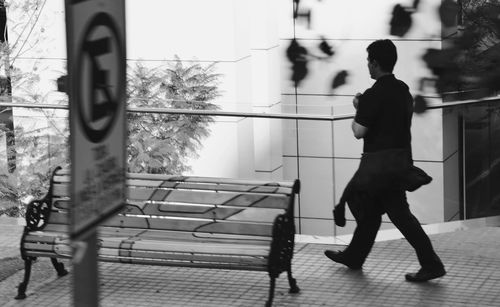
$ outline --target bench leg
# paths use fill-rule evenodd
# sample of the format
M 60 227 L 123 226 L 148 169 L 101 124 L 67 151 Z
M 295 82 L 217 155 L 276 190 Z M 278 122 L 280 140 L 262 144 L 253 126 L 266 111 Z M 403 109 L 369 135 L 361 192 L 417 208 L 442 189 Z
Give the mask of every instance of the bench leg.
M 300 292 L 300 288 L 297 285 L 296 279 L 294 277 L 293 279 L 291 268 L 290 266 L 288 270 L 287 269 L 287 274 L 290 287 L 289 292 L 290 293 L 298 293 Z
M 63 263 L 57 261 L 57 258 L 50 258 L 52 264 L 56 270 L 57 271 L 57 275 L 60 277 L 64 276 L 68 274 L 68 272 L 65 268 Z
M 269 294 L 268 299 L 266 303 L 266 307 L 271 307 L 273 302 L 275 288 L 275 284 L 276 278 L 274 277 L 270 277 L 270 283 Z
M 25 262 L 25 267 L 24 278 L 22 282 L 18 285 L 18 295 L 14 298 L 18 300 L 22 299 L 26 299 L 26 291 L 28 283 L 30 278 L 31 273 L 32 261 L 34 260 L 29 258 L 24 260 Z

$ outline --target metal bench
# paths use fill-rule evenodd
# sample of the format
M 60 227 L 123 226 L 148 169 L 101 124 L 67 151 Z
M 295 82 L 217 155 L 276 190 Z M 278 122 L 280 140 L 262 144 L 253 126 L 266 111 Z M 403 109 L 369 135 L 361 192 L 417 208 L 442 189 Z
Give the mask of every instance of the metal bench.
M 300 188 L 299 179 L 292 182 L 271 182 L 201 177 L 172 176 L 128 173 L 126 183 L 128 196 L 125 209 L 98 227 L 98 260 L 103 261 L 139 264 L 267 271 L 270 277 L 270 286 L 266 306 L 271 306 L 274 297 L 275 279 L 283 272 L 287 272 L 291 294 L 300 291 L 293 276 L 291 267 L 294 248 L 294 199 Z M 32 201 L 27 207 L 25 228 L 21 240 L 21 255 L 25 263 L 25 278 L 19 285 L 17 299 L 23 299 L 29 281 L 32 263 L 38 257 L 49 257 L 59 276 L 67 275 L 67 271 L 58 259 L 72 259 L 71 242 L 68 235 L 68 209 L 70 205 L 69 192 L 70 176 L 69 171 L 57 168 L 52 175 L 49 191 L 43 199 Z

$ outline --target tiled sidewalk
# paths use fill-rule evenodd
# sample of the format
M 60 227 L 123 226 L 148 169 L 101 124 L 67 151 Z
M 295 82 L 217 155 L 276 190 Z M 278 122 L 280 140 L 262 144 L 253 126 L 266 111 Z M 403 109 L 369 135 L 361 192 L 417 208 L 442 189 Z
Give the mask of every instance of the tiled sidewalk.
M 282 274 L 277 282 L 274 306 L 474 306 L 500 306 L 500 227 L 486 227 L 481 228 L 431 235 L 432 240 L 448 271 L 446 277 L 422 284 L 414 284 L 405 281 L 404 274 L 419 269 L 414 251 L 404 239 L 377 242 L 362 271 L 351 271 L 342 266 L 332 262 L 323 255 L 324 249 L 342 249 L 342 245 L 297 243 L 293 267 L 294 274 L 301 289 L 300 294 L 289 294 L 286 274 Z M 254 272 L 133 265 L 108 263 L 100 263 L 100 306 L 264 306 L 268 292 L 269 279 L 266 272 Z M 16 286 L 22 279 L 22 269 L 0 283 L 1 306 L 72 306 L 71 274 L 57 279 L 48 259 L 42 259 L 35 265 L 28 291 L 28 298 L 22 301 L 15 301 Z M 1 225 L 0 246 L 15 245 L 20 235 L 20 226 L 9 226 L 10 232 Z

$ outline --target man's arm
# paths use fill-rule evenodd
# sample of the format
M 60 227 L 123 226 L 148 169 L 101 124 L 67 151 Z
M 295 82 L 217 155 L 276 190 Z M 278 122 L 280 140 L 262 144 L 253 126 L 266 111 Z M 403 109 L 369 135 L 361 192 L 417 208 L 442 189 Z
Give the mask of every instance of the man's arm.
M 366 135 L 368 128 L 360 124 L 359 124 L 354 120 L 353 119 L 351 127 L 355 137 L 358 139 L 362 138 Z M 358 92 L 353 99 L 353 105 L 356 110 L 358 110 L 359 103 L 359 99 L 362 95 L 362 94 Z
M 359 139 L 364 138 L 368 131 L 368 128 L 360 124 L 359 124 L 354 120 L 353 119 L 351 127 L 353 132 L 356 139 Z

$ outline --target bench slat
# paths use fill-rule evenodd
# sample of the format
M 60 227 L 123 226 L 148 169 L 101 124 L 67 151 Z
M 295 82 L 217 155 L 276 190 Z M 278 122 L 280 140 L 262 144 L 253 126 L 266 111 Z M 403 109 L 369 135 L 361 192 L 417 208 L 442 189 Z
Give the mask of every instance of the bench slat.
M 62 198 L 64 199 L 58 198 L 54 198 L 52 203 L 53 207 L 52 209 L 67 210 L 69 210 L 71 205 L 71 203 L 69 199 L 67 198 Z
M 136 237 L 145 233 L 145 232 L 152 231 L 150 230 L 139 229 L 129 228 L 123 228 L 111 227 L 99 226 L 98 229 L 98 236 L 101 237 Z M 165 235 L 165 231 L 159 231 Z M 178 233 L 176 232 L 171 232 L 174 233 Z
M 245 194 L 225 192 L 190 191 L 186 190 L 155 190 L 139 188 L 135 188 L 131 189 L 128 189 L 128 197 L 130 201 L 141 200 L 166 201 L 170 202 L 187 203 L 236 206 L 249 207 L 287 209 L 289 201 L 287 197 L 280 195 L 250 194 Z
M 62 182 L 65 183 L 70 183 L 71 181 L 71 177 L 69 171 L 66 172 L 65 170 L 60 170 L 55 173 L 55 175 L 51 178 L 53 178 L 53 182 L 58 183 Z
M 28 256 L 39 257 L 53 257 L 66 259 L 70 259 L 73 257 L 70 255 L 60 255 L 56 254 L 52 251 L 48 252 L 44 251 L 28 250 L 27 249 L 26 253 Z
M 45 226 L 44 231 L 45 231 L 49 230 L 47 228 L 52 226 L 59 227 L 61 227 L 58 225 L 66 225 L 65 229 L 69 229 L 68 226 L 70 221 L 69 220 L 69 214 L 68 212 L 58 211 L 52 211 L 49 218 L 49 224 Z
M 253 246 L 263 246 L 260 248 L 265 249 L 269 247 L 271 241 L 269 237 L 245 236 L 240 235 L 218 234 L 209 234 L 173 231 L 148 230 L 124 228 L 104 227 L 98 227 L 100 241 L 102 241 L 102 246 L 110 248 L 119 248 L 122 240 L 137 240 L 162 242 L 164 241 L 188 244 L 191 242 L 198 244 L 233 244 L 240 245 L 247 244 Z M 63 242 L 69 240 L 68 233 L 64 231 L 39 231 L 32 232 L 26 236 L 24 242 L 46 244 L 53 244 Z
M 128 197 L 130 202 L 148 200 L 187 203 L 209 204 L 218 205 L 224 205 L 248 207 L 270 208 L 287 209 L 289 201 L 287 196 L 278 194 L 246 194 L 226 192 L 214 192 L 195 190 L 185 190 L 155 189 L 140 187 L 128 187 L 127 190 Z M 69 196 L 69 184 L 58 184 L 53 187 L 53 194 L 59 196 Z
M 286 187 L 269 185 L 247 185 L 223 183 L 210 183 L 188 182 L 162 181 L 142 179 L 130 179 L 126 181 L 126 185 L 131 187 L 170 188 L 192 190 L 205 190 L 218 191 L 241 192 L 264 193 L 283 194 L 288 195 L 292 193 L 292 189 L 290 187 Z
M 43 244 L 25 243 L 24 246 L 28 255 L 36 256 L 37 254 L 42 253 L 50 257 L 56 256 L 60 257 L 71 258 L 73 254 L 71 246 L 67 243 L 49 244 Z
M 208 218 L 237 220 L 244 221 L 254 221 L 273 222 L 276 216 L 285 212 L 283 209 L 265 208 L 221 207 L 217 207 L 209 205 L 176 204 L 154 203 L 142 203 L 130 204 L 126 206 L 122 213 L 140 215 L 171 216 L 176 217 Z M 67 200 L 58 200 L 54 202 L 54 208 L 61 210 L 68 210 L 71 203 Z
M 67 234 L 69 233 L 69 225 L 65 222 L 66 223 L 58 224 L 48 224 L 44 227 L 43 232 L 57 232 Z
M 155 265 L 202 268 L 231 269 L 258 271 L 267 271 L 267 265 L 253 265 L 242 263 L 222 263 L 224 262 L 215 263 L 196 261 L 197 262 L 175 260 L 161 259 L 127 258 L 118 258 L 114 256 L 101 255 L 97 256 L 99 261 L 110 262 L 129 263 L 132 264 Z M 56 255 L 50 252 L 29 251 L 28 255 L 36 257 L 54 257 L 66 259 L 70 259 L 71 257 L 67 255 Z
M 53 189 L 52 193 L 57 197 L 70 197 L 70 187 L 69 183 L 59 183 L 52 185 Z
M 164 241 L 163 242 L 139 239 L 138 241 L 128 240 L 130 244 L 130 250 L 135 251 L 141 251 L 155 253 L 165 252 L 180 253 L 214 254 L 258 256 L 267 257 L 269 253 L 269 245 L 263 245 L 237 244 L 236 243 L 228 244 L 202 242 L 204 243 L 196 242 Z M 124 248 L 120 248 L 120 250 L 128 250 Z
M 54 252 L 55 245 L 53 244 L 42 244 L 27 242 L 25 242 L 24 247 L 28 250 L 42 251 L 47 252 L 51 251 Z
M 157 242 L 159 241 L 142 240 L 136 241 L 119 238 L 105 238 L 99 240 L 99 254 L 104 254 L 117 256 L 141 258 L 169 258 L 175 260 L 181 260 L 216 261 L 233 262 L 255 263 L 264 261 L 269 255 L 269 245 L 231 244 L 191 242 L 169 241 Z M 36 252 L 51 252 L 60 256 L 72 256 L 72 250 L 68 239 L 62 240 L 57 240 L 53 237 L 47 238 L 43 241 L 52 243 L 50 244 L 34 243 L 27 241 L 23 245 L 26 250 L 31 253 Z
M 272 236 L 272 223 L 239 222 L 238 220 L 220 220 L 198 219 L 174 218 L 145 217 L 135 216 L 118 215 L 112 217 L 101 224 L 102 226 L 147 229 L 172 230 L 192 232 L 224 233 L 233 234 L 237 234 L 259 236 Z M 50 224 L 68 224 L 69 218 L 68 213 L 58 212 L 52 212 L 50 216 Z
M 165 241 L 169 240 L 172 241 L 191 242 L 226 243 L 261 245 L 270 245 L 271 239 L 270 237 L 237 235 L 233 234 L 220 234 L 198 233 L 163 230 L 153 230 L 132 229 L 108 227 L 99 227 L 99 236 L 102 237 L 110 238 L 110 242 L 118 238 L 140 238 L 146 240 Z
M 171 230 L 198 232 L 223 233 L 236 234 L 263 236 L 272 236 L 272 225 L 268 224 L 243 223 L 224 221 L 215 221 L 195 219 L 183 219 L 171 218 L 167 219 L 153 218 L 143 218 L 127 216 L 116 216 L 102 223 L 103 226 L 114 227 L 139 228 L 148 229 Z
M 181 189 L 186 190 L 209 191 L 233 192 L 263 194 L 290 195 L 293 189 L 285 187 L 265 186 L 240 185 L 218 184 L 188 183 L 164 182 L 158 181 L 136 180 L 127 180 L 126 185 L 128 189 L 140 188 L 155 189 L 159 187 L 163 189 Z M 57 196 L 64 196 L 69 197 L 70 193 L 70 182 L 68 177 L 67 180 L 58 180 L 54 185 L 53 194 Z
M 132 242 L 140 241 L 147 242 L 173 242 L 173 244 L 223 244 L 221 245 L 233 244 L 239 246 L 245 246 L 247 245 L 264 249 L 268 249 L 271 241 L 268 237 L 244 236 L 232 236 L 227 234 L 221 235 L 208 234 L 207 236 L 199 234 L 195 234 L 188 232 L 166 231 L 119 228 L 99 227 L 99 239 L 104 246 L 111 248 L 119 248 L 119 245 L 125 240 Z M 26 236 L 24 242 L 42 244 L 58 244 L 62 242 L 69 242 L 69 238 L 68 233 L 64 232 L 48 231 L 38 231 L 30 233 Z
M 193 243 L 189 244 L 180 242 L 171 242 L 167 241 L 163 242 L 146 241 L 128 242 L 124 245 L 122 240 L 117 240 L 115 243 L 108 240 L 102 240 L 100 243 L 99 254 L 102 250 L 106 250 L 108 255 L 131 257 L 156 258 L 164 254 L 163 258 L 170 258 L 165 255 L 179 255 L 173 259 L 181 260 L 192 259 L 192 255 L 198 255 L 198 260 L 205 259 L 206 261 L 220 257 L 224 257 L 228 259 L 232 259 L 232 262 L 238 262 L 236 259 L 240 257 L 248 259 L 254 258 L 256 259 L 260 258 L 264 259 L 268 257 L 269 253 L 269 247 L 246 245 L 225 244 Z M 72 249 L 69 243 L 69 239 L 64 242 L 49 244 L 45 244 L 25 242 L 23 246 L 29 252 L 50 252 L 60 256 L 72 256 Z
M 162 216 L 181 217 L 204 218 L 223 220 L 253 221 L 272 222 L 276 216 L 285 212 L 283 209 L 257 208 L 250 208 L 232 207 L 234 208 L 217 207 L 209 205 L 189 205 L 154 203 L 146 203 L 139 205 L 128 205 L 123 212 L 125 214 L 130 214 Z
M 187 176 L 169 175 L 157 174 L 135 173 L 126 173 L 127 179 L 158 180 L 163 181 L 186 182 L 215 183 L 227 184 L 236 185 L 264 185 L 262 180 L 241 179 L 214 177 Z M 70 169 L 61 169 L 56 172 L 54 177 L 55 181 L 70 182 Z M 264 184 L 271 186 L 276 186 L 292 188 L 295 182 L 283 181 L 264 182 Z
M 267 263 L 267 257 L 235 257 L 220 255 L 185 254 L 177 253 L 171 253 L 165 252 L 152 254 L 148 252 L 138 251 L 133 251 L 129 254 L 125 253 L 121 253 L 119 256 L 124 257 L 143 258 L 150 259 L 176 260 L 200 262 L 225 263 L 232 263 L 242 265 L 265 266 Z M 101 255 L 105 255 L 118 257 L 116 254 L 116 250 L 107 250 L 103 249 L 99 251 Z
M 26 236 L 24 242 L 36 243 L 45 244 L 54 244 L 55 238 L 61 236 L 65 235 L 64 234 L 58 233 L 46 233 L 40 232 L 34 233 L 32 232 Z
M 127 179 L 142 179 L 151 180 L 151 179 L 164 181 L 179 182 L 189 182 L 208 183 L 219 184 L 242 185 L 248 185 L 259 186 L 263 185 L 285 187 L 292 188 L 295 182 L 283 182 L 279 181 L 267 182 L 263 182 L 262 180 L 240 179 L 229 178 L 213 177 L 187 176 L 166 175 L 158 174 L 131 173 L 130 173 L 127 173 Z

